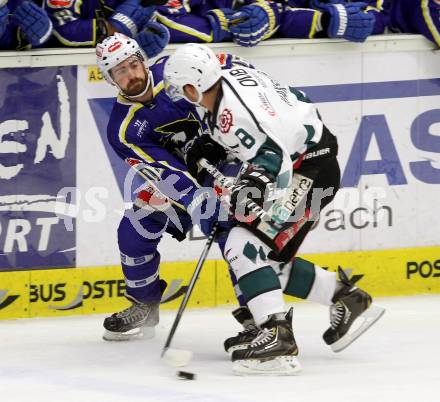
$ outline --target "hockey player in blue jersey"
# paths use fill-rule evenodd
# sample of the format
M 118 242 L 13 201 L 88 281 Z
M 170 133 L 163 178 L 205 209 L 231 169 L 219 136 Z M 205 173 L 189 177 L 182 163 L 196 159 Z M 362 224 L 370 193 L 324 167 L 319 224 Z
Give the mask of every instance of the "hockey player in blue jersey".
M 96 47 L 98 64 L 107 81 L 116 86 L 120 91 L 112 111 L 108 125 L 108 140 L 118 156 L 133 163 L 143 162 L 154 179 L 137 197 L 133 208 L 122 219 L 118 229 L 118 240 L 121 256 L 121 262 L 126 284 L 126 295 L 133 303 L 131 307 L 106 319 L 104 323 L 106 340 L 119 340 L 126 339 L 148 327 L 150 333 L 158 321 L 159 304 L 165 283 L 160 280 L 159 271 L 160 255 L 157 248 L 163 233 L 167 233 L 182 241 L 194 223 L 198 222 L 205 233 L 209 233 L 217 219 L 219 208 L 215 194 L 211 189 L 201 190 L 189 174 L 182 158 L 182 149 L 189 140 L 203 131 L 204 127 L 194 105 L 184 100 L 173 103 L 163 89 L 163 60 L 148 67 L 146 55 L 134 40 L 122 34 L 114 34 Z M 225 151 L 213 142 L 211 147 L 216 147 L 214 163 L 225 157 Z M 209 204 L 214 207 L 211 219 L 200 219 Z M 220 234 L 217 241 L 223 242 Z M 224 226 L 228 224 L 226 215 Z
M 283 5 L 277 2 L 261 0 L 247 0 L 240 2 L 233 0 L 191 0 L 184 2 L 177 0 L 171 0 L 165 5 L 158 8 L 158 21 L 167 26 L 171 34 L 171 42 L 177 43 L 200 42 L 224 42 L 233 41 L 243 46 L 254 46 L 260 42 L 273 36 L 279 27 Z
M 194 42 L 214 42 L 233 41 L 243 46 L 255 46 L 261 41 L 272 37 L 303 38 L 325 37 L 338 38 L 359 42 L 363 41 L 371 34 L 382 33 L 387 21 L 383 21 L 386 16 L 380 0 L 368 0 L 364 2 L 353 2 L 341 0 L 320 1 L 314 0 L 289 0 L 285 2 L 281 2 L 258 0 L 251 0 L 239 3 L 232 0 L 215 0 L 207 1 L 193 0 L 183 3 L 178 0 L 173 0 L 158 9 L 158 20 L 169 28 L 171 35 L 171 42 L 179 43 Z
M 71 46 L 93 46 L 115 32 L 121 32 L 127 36 L 136 38 L 141 47 L 149 51 L 148 57 L 152 57 L 159 53 L 168 44 L 169 38 L 169 32 L 164 26 L 151 19 L 155 10 L 155 6 L 143 7 L 139 0 L 89 0 L 85 2 L 81 0 L 45 0 L 45 7 L 54 25 L 54 36 L 60 45 Z
M 40 47 L 47 43 L 52 33 L 52 23 L 46 12 L 40 6 L 39 2 L 16 0 L 0 0 L 0 49 L 5 50 L 21 50 Z

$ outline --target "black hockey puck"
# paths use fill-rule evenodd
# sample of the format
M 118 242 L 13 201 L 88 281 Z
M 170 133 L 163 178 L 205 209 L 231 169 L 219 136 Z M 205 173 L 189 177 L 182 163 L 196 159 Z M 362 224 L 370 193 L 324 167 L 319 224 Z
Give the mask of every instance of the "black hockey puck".
M 178 377 L 182 379 L 191 380 L 195 380 L 196 377 L 194 373 L 183 371 L 178 371 L 177 374 Z

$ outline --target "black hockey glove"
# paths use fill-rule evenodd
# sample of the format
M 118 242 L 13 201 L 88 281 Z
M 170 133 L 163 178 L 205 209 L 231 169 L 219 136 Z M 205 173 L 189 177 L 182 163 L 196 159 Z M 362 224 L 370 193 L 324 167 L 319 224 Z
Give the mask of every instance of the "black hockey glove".
M 216 142 L 212 140 L 210 136 L 206 134 L 196 138 L 188 143 L 184 150 L 185 156 L 185 160 L 189 173 L 200 183 L 202 183 L 203 177 L 205 170 L 200 168 L 197 163 L 202 158 L 204 158 L 213 165 L 215 165 L 221 161 L 226 159 L 227 154 L 224 148 Z
M 245 208 L 244 209 L 246 198 L 248 198 L 252 200 L 261 207 L 262 207 L 265 201 L 271 198 L 275 186 L 273 177 L 263 169 L 254 167 L 249 167 L 247 171 L 240 177 L 237 183 L 232 190 L 231 195 L 231 211 L 234 215 L 237 214 L 241 216 L 250 214 Z

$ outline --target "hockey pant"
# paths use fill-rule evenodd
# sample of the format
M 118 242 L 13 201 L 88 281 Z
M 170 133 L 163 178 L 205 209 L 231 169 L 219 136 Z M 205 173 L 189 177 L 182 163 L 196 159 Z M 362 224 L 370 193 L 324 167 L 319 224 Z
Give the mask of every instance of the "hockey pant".
M 257 324 L 261 324 L 272 314 L 286 311 L 283 297 L 283 293 L 323 304 L 330 305 L 336 287 L 336 274 L 325 270 L 308 261 L 297 257 L 287 263 L 281 263 L 269 258 L 270 249 L 266 244 L 244 227 L 235 226 L 229 233 L 225 247 L 225 256 L 238 281 L 239 289 L 251 312 Z M 332 200 L 336 191 L 339 187 L 340 175 L 339 167 L 336 157 L 332 157 L 320 162 L 321 167 L 314 183 L 314 188 L 334 188 L 333 196 L 323 199 L 322 208 Z M 311 221 L 306 223 L 296 235 L 292 251 L 294 255 L 315 222 Z M 312 161 L 304 161 L 304 168 L 313 163 Z

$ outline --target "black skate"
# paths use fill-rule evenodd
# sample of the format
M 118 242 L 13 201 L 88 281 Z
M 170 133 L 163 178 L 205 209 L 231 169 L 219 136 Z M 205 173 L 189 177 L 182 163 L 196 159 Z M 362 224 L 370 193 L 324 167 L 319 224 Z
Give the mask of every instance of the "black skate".
M 229 353 L 234 351 L 247 348 L 255 337 L 258 335 L 259 330 L 255 323 L 251 313 L 247 307 L 240 307 L 235 310 L 232 313 L 234 317 L 239 323 L 243 325 L 244 330 L 238 333 L 238 335 L 229 338 L 225 340 L 224 345 L 225 351 Z
M 154 327 L 159 323 L 159 302 L 153 303 L 140 303 L 136 301 L 129 300 L 133 302 L 132 306 L 120 312 L 112 314 L 110 317 L 105 318 L 103 326 L 106 330 L 103 336 L 103 339 L 109 341 L 123 341 L 130 340 L 134 338 L 142 338 L 146 339 L 154 337 Z
M 338 267 L 338 272 L 340 280 L 339 284 L 340 288 L 336 292 L 331 302 L 335 303 L 330 306 L 330 327 L 323 335 L 324 341 L 331 347 L 334 352 L 342 351 L 361 335 L 384 314 L 385 309 L 372 304 L 372 298 L 369 294 L 355 286 L 353 281 L 350 281 L 344 271 Z M 356 325 L 352 326 L 355 321 Z
M 294 337 L 291 323 L 293 310 L 291 308 L 288 313 L 283 317 L 279 317 L 279 314 L 272 315 L 268 321 L 261 326 L 261 329 L 256 337 L 246 349 L 236 350 L 232 353 L 233 370 L 234 374 L 241 375 L 253 374 L 268 375 L 293 375 L 300 371 L 301 367 L 297 358 L 298 350 Z

